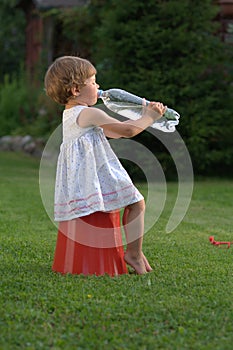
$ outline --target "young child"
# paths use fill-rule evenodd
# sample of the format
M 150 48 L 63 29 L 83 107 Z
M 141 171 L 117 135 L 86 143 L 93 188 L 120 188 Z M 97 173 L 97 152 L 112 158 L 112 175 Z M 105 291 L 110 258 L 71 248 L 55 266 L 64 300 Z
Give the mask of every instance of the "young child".
M 135 187 L 130 178 L 113 151 L 106 137 L 113 138 L 129 138 L 134 137 L 152 124 L 164 114 L 166 106 L 158 102 L 151 102 L 148 107 L 144 107 L 143 117 L 135 121 L 129 120 L 123 122 L 111 117 L 101 110 L 91 107 L 97 103 L 99 86 L 96 82 L 96 68 L 88 61 L 79 57 L 69 56 L 59 57 L 49 68 L 45 76 L 45 87 L 47 95 L 58 103 L 65 106 L 63 114 L 63 139 L 58 160 L 55 193 L 55 221 L 63 221 L 70 220 L 99 211 L 107 212 L 124 208 L 123 223 L 126 236 L 127 246 L 124 258 L 126 263 L 130 265 L 139 274 L 143 274 L 153 270 L 142 251 L 142 246 L 144 230 L 144 221 L 145 203 L 143 197 Z

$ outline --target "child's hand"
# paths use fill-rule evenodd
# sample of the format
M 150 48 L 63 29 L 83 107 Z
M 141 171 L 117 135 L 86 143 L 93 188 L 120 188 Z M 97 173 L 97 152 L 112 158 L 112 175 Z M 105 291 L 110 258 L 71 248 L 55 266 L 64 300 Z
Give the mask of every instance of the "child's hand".
M 150 102 L 148 106 L 144 107 L 144 115 L 149 115 L 155 121 L 161 118 L 166 111 L 167 107 L 168 106 L 164 106 L 163 103 L 157 102 Z

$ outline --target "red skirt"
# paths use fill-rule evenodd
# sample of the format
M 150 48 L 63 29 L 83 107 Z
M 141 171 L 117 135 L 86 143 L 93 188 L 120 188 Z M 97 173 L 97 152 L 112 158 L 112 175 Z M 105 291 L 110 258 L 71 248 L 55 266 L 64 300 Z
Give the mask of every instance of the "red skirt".
M 57 272 L 64 273 L 91 275 L 102 275 L 107 274 L 111 276 L 116 276 L 122 274 L 128 273 L 124 258 L 124 250 L 122 240 L 122 234 L 120 224 L 120 211 L 112 212 L 96 212 L 92 214 L 72 220 L 60 222 L 59 224 L 57 240 L 52 270 Z

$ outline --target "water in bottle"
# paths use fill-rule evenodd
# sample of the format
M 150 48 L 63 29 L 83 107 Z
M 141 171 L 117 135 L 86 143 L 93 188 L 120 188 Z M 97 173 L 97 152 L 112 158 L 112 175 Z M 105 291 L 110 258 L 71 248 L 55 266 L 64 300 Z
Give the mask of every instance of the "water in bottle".
M 148 105 L 150 102 L 142 98 L 121 89 L 117 89 L 113 88 L 105 91 L 101 90 L 98 91 L 98 97 L 101 98 L 108 109 L 129 119 L 136 120 L 141 117 L 144 105 Z M 163 116 L 152 124 L 151 127 L 158 129 L 164 132 L 174 132 L 176 127 L 179 123 L 180 115 L 174 109 L 167 108 L 167 109 Z

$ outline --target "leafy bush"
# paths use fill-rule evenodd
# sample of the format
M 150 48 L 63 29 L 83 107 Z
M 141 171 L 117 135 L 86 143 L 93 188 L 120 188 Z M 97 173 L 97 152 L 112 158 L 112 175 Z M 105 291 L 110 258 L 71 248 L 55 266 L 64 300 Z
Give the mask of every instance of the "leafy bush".
M 0 5 L 0 20 L 1 24 L 0 37 L 0 50 L 1 54 L 0 59 L 0 81 L 2 82 L 4 78 L 5 74 L 7 74 L 18 71 L 19 67 L 18 63 L 24 59 L 25 55 L 25 37 L 26 21 L 25 16 L 23 12 L 19 6 L 17 6 L 20 0 L 1 0 Z
M 161 100 L 170 107 L 177 109 L 182 115 L 178 129 L 185 141 L 191 154 L 196 173 L 224 172 L 233 174 L 233 157 L 231 136 L 233 132 L 232 97 L 232 71 L 230 63 L 232 59 L 232 51 L 230 46 L 222 43 L 216 33 L 218 29 L 218 23 L 214 20 L 219 9 L 214 5 L 212 0 L 198 1 L 179 0 L 157 1 L 149 0 L 145 2 L 129 0 L 110 0 L 103 5 L 99 14 L 99 23 L 95 30 L 95 42 L 93 54 L 97 62 L 98 80 L 103 88 L 119 87 L 152 100 Z
M 33 136 L 46 136 L 58 125 L 60 121 L 58 117 L 61 109 L 46 97 L 42 87 L 39 87 L 31 84 L 25 72 L 22 70 L 20 74 L 11 78 L 6 74 L 4 80 L 0 87 L 0 108 L 1 112 L 0 125 L 0 136 L 11 134 L 18 134 L 22 135 L 29 134 Z
M 0 125 L 0 134 L 2 135 L 10 133 L 21 124 L 27 124 L 26 121 L 31 122 L 35 113 L 34 108 L 32 95 L 32 90 L 30 91 L 27 83 L 25 79 L 21 73 L 21 77 L 14 77 L 10 78 L 9 75 L 5 75 L 3 83 L 1 84 L 0 95 L 0 108 L 1 112 Z

